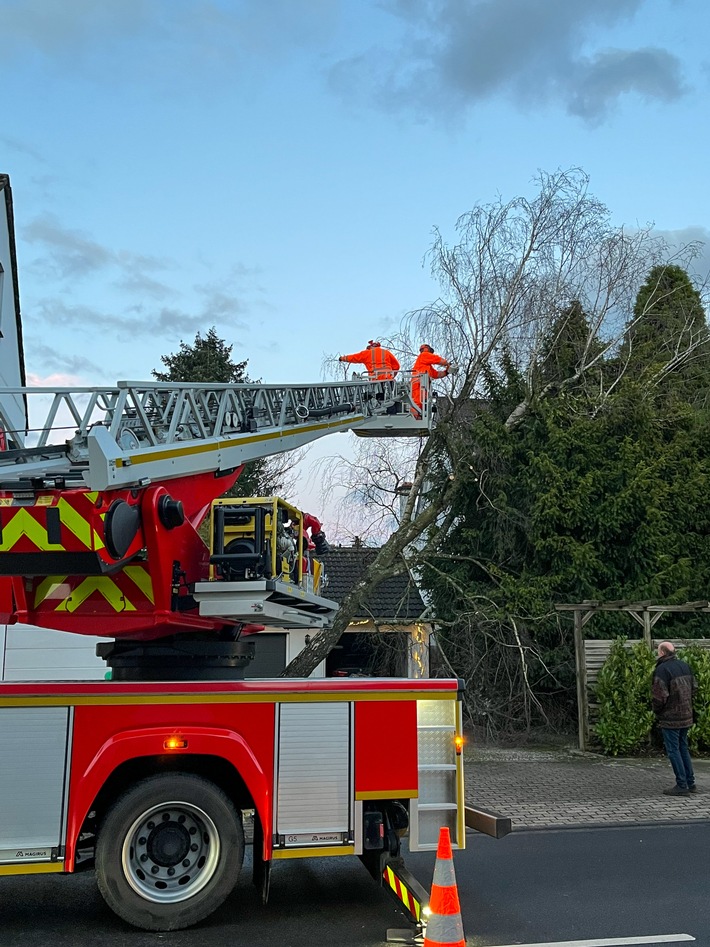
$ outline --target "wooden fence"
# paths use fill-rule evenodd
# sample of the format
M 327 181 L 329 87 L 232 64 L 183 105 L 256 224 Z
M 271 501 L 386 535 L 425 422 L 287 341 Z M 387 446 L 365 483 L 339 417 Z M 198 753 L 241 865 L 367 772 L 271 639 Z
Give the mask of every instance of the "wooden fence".
M 692 643 L 710 649 L 710 639 L 655 638 L 652 633 L 657 621 L 666 613 L 701 613 L 710 614 L 710 602 L 705 601 L 676 605 L 656 605 L 649 603 L 613 603 L 585 602 L 577 604 L 557 605 L 557 611 L 573 611 L 578 713 L 578 743 L 581 750 L 589 748 L 592 730 L 598 711 L 593 690 L 600 670 L 610 651 L 614 640 L 584 639 L 583 630 L 588 621 L 597 613 L 611 611 L 626 612 L 642 627 L 642 637 L 627 640 L 628 648 L 643 639 L 654 651 L 662 640 L 670 640 L 679 648 Z

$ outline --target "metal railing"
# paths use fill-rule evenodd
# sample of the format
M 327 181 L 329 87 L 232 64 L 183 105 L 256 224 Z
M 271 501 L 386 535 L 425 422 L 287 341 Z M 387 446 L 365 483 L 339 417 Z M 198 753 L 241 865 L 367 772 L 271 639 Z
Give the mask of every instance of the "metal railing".
M 25 432 L 12 431 L 0 391 L 0 420 L 7 442 L 18 446 L 0 453 L 0 481 L 26 480 L 39 477 L 80 479 L 93 489 L 123 486 L 156 476 L 165 479 L 208 470 L 225 470 L 256 458 L 293 449 L 336 430 L 355 430 L 359 433 L 386 436 L 428 433 L 432 422 L 427 399 L 421 413 L 412 405 L 410 378 L 406 377 L 375 383 L 363 378 L 310 385 L 214 384 L 122 381 L 112 388 L 4 388 L 6 395 L 22 395 L 27 399 L 30 428 Z M 128 468 L 141 468 L 139 476 Z

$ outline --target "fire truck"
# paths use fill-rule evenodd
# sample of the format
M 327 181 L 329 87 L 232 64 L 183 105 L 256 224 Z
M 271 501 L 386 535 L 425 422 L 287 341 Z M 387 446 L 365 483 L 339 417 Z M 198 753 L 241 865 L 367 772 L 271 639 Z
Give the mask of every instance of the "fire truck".
M 186 928 L 207 917 L 227 898 L 237 882 L 245 851 L 245 822 L 252 838 L 252 879 L 266 904 L 273 863 L 287 859 L 358 856 L 376 880 L 392 891 L 415 922 L 421 922 L 427 895 L 402 865 L 401 844 L 406 835 L 410 852 L 435 848 L 440 826 L 449 826 L 455 846 L 465 845 L 460 684 L 457 680 L 364 679 L 242 679 L 255 637 L 264 626 L 321 630 L 333 619 L 338 605 L 327 598 L 318 561 L 309 550 L 303 513 L 276 498 L 225 498 L 246 463 L 342 430 L 365 436 L 426 436 L 432 423 L 429 401 L 415 414 L 407 380 L 337 382 L 314 385 L 208 385 L 125 381 L 108 388 L 27 388 L 24 378 L 9 180 L 0 174 L 0 432 L 0 620 L 111 639 L 100 647 L 111 676 L 102 682 L 0 682 L 0 875 L 76 872 L 93 868 L 105 902 L 127 923 L 150 931 Z

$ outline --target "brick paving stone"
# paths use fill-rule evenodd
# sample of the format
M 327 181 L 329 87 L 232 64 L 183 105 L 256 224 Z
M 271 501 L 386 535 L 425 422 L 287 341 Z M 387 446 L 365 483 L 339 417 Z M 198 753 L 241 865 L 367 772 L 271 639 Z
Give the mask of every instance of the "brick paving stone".
M 504 749 L 476 747 L 468 750 L 465 759 L 466 784 L 465 797 L 467 804 L 495 811 L 512 819 L 514 828 L 520 829 L 706 820 L 710 820 L 710 760 L 694 760 L 698 792 L 688 797 L 670 797 L 663 795 L 663 790 L 674 784 L 674 776 L 666 758 L 610 759 L 594 754 L 583 754 L 567 749 L 555 750 Z

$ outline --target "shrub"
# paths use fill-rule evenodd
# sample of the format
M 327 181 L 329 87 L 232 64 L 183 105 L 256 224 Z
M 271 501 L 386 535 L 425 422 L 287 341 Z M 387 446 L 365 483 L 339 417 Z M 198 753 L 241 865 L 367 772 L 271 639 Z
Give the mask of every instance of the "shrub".
M 679 657 L 688 663 L 698 683 L 698 690 L 694 699 L 695 717 L 696 722 L 689 732 L 689 743 L 692 750 L 710 750 L 710 651 L 697 645 L 689 645 L 679 650 Z
M 643 641 L 628 648 L 624 636 L 614 641 L 607 659 L 599 672 L 595 691 L 599 706 L 599 717 L 595 730 L 605 751 L 614 756 L 635 751 L 647 742 L 654 719 L 650 701 L 652 677 L 655 663 L 652 651 Z

